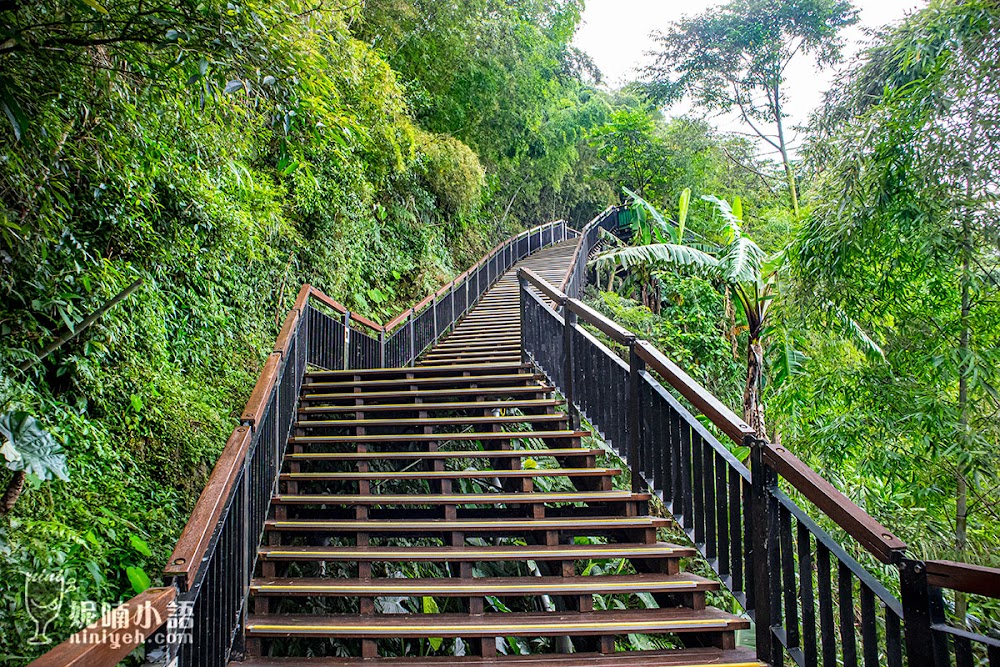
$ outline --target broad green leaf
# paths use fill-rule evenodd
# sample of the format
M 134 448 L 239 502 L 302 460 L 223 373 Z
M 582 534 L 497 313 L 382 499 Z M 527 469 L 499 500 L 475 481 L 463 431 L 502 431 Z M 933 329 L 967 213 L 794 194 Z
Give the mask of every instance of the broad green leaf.
M 55 476 L 68 481 L 68 473 L 66 465 L 66 459 L 61 446 L 50 434 L 42 429 L 35 418 L 23 412 L 8 412 L 0 416 L 0 437 L 4 439 L 3 449 L 6 466 L 13 471 L 22 470 L 43 480 L 48 480 Z
M 132 566 L 128 566 L 126 569 L 126 573 L 134 591 L 138 594 L 141 593 L 150 587 L 151 581 L 144 571 L 140 568 Z
M 152 553 L 147 543 L 142 539 L 134 535 L 130 535 L 129 538 L 132 547 L 144 556 L 151 557 Z

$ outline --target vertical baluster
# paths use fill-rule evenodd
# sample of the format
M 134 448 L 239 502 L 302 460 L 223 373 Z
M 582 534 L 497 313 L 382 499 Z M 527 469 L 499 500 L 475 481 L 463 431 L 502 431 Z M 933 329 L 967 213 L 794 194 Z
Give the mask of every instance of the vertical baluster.
M 865 667 L 878 667 L 879 663 L 878 628 L 877 627 L 875 594 L 862 582 L 860 590 L 861 612 L 861 628 L 863 659 Z
M 817 578 L 817 590 L 819 605 L 820 629 L 820 638 L 824 667 L 837 667 L 837 651 L 832 588 L 832 576 L 829 550 L 824 545 L 817 543 L 816 550 Z
M 842 652 L 843 667 L 858 667 L 854 618 L 853 591 L 853 576 L 847 565 L 838 560 L 838 590 L 839 618 Z
M 645 369 L 645 363 L 638 355 L 638 348 L 634 338 L 628 342 L 629 352 L 629 385 L 627 409 L 628 419 L 628 459 L 631 470 L 632 492 L 639 493 L 643 489 L 641 456 L 640 451 L 642 438 L 641 429 L 640 383 L 642 379 L 642 374 Z
M 694 540 L 697 545 L 704 546 L 706 539 L 703 464 L 705 447 L 702 437 L 692 429 L 690 440 L 692 463 L 691 475 L 692 479 L 692 508 L 693 512 Z
M 717 531 L 718 546 L 717 544 L 718 571 L 723 580 L 732 573 L 732 564 L 729 537 L 730 505 L 732 501 L 728 497 L 728 465 L 721 454 L 713 452 L 713 457 L 715 461 L 715 488 Z M 726 585 L 732 586 L 731 579 Z
M 732 586 L 734 591 L 742 591 L 747 594 L 747 606 L 751 608 L 749 593 L 745 585 L 745 545 L 749 543 L 747 536 L 748 532 L 743 525 L 743 512 L 747 506 L 747 497 L 743 495 L 744 479 L 734 467 L 727 470 L 729 521 L 730 564 L 732 577 Z
M 815 603 L 812 564 L 811 536 L 808 530 L 801 523 L 797 523 L 797 547 L 799 566 L 799 579 L 802 622 L 802 644 L 805 667 L 817 667 L 818 663 Z
M 891 608 L 885 607 L 885 614 L 886 661 L 888 667 L 902 667 L 902 645 L 900 619 Z
M 704 501 L 706 556 L 710 561 L 714 561 L 714 567 L 718 567 L 717 515 L 715 462 L 714 451 L 703 438 L 699 443 L 703 452 L 703 485 Z
M 779 536 L 781 555 L 782 586 L 784 595 L 784 613 L 786 636 L 786 647 L 791 648 L 800 647 L 798 613 L 795 568 L 795 556 L 790 511 L 783 505 L 777 503 L 779 522 Z
M 692 467 L 691 452 L 691 431 L 690 426 L 682 417 L 679 421 L 680 476 L 680 485 L 682 505 L 683 526 L 688 535 L 693 539 L 693 498 L 691 474 Z

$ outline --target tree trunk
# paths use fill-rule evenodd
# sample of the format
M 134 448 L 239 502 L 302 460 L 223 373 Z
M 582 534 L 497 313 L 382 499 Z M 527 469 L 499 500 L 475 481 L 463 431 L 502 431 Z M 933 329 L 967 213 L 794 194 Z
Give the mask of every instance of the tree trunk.
M 963 252 L 960 326 L 960 367 L 958 397 L 960 440 L 962 452 L 969 451 L 968 440 L 969 412 L 969 395 L 968 376 L 966 371 L 968 358 L 971 353 L 971 291 L 970 287 L 972 242 L 970 221 L 968 212 L 963 218 Z M 968 486 L 965 466 L 960 460 L 957 465 L 956 494 L 956 513 L 955 536 L 956 560 L 964 562 L 968 541 Z M 966 594 L 959 592 L 955 592 L 955 615 L 960 628 L 965 628 L 968 605 Z M 967 184 L 967 196 L 972 195 Z
M 13 508 L 24 487 L 26 477 L 26 473 L 23 471 L 15 471 L 13 476 L 9 483 L 7 488 L 0 501 L 0 516 L 4 516 L 10 512 Z
M 746 383 L 743 400 L 744 421 L 753 429 L 757 438 L 766 439 L 766 429 L 764 417 L 764 408 L 761 401 L 761 393 L 763 366 L 763 351 L 759 337 L 751 335 L 748 345 L 747 356 L 747 368 Z
M 776 126 L 778 134 L 779 149 L 789 188 L 790 196 L 794 214 L 796 219 L 800 218 L 800 213 L 796 181 L 793 169 L 788 154 L 784 133 L 778 85 L 776 83 L 773 90 L 774 100 L 774 107 Z

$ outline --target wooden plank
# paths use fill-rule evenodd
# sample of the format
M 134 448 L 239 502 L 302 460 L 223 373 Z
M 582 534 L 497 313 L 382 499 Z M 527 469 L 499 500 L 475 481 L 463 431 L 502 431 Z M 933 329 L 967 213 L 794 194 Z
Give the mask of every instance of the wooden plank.
M 414 412 L 425 411 L 429 412 L 504 409 L 531 409 L 553 407 L 564 405 L 565 401 L 558 399 L 526 399 L 522 400 L 513 399 L 507 400 L 453 402 L 431 403 L 406 403 L 365 405 L 313 406 L 299 408 L 299 413 L 303 415 L 330 413 L 383 412 Z
M 286 454 L 285 460 L 292 462 L 319 461 L 345 461 L 406 460 L 461 459 L 538 458 L 549 457 L 567 458 L 572 457 L 591 457 L 603 454 L 603 449 L 560 448 L 558 449 L 528 450 L 483 450 L 455 451 L 441 450 L 431 451 L 339 452 L 307 452 Z
M 992 598 L 1000 598 L 1000 569 L 944 560 L 929 560 L 925 561 L 928 584 L 934 586 Z
M 735 442 L 742 445 L 746 437 L 755 435 L 753 429 L 713 395 L 691 378 L 680 368 L 647 341 L 637 341 L 637 354 L 647 364 L 647 368 L 659 374 L 672 387 L 707 417 L 714 424 Z
M 616 468 L 561 468 L 551 469 L 537 468 L 535 469 L 508 470 L 418 471 L 377 471 L 355 472 L 315 473 L 292 472 L 280 474 L 280 481 L 327 481 L 408 479 L 406 480 L 474 479 L 555 477 L 615 477 L 623 472 Z
M 251 592 L 255 595 L 320 596 L 429 596 L 438 597 L 533 596 L 542 591 L 550 595 L 612 594 L 699 592 L 719 590 L 720 583 L 695 575 L 686 573 L 677 575 L 659 574 L 617 575 L 559 577 L 555 576 L 529 577 L 433 578 L 383 579 L 369 578 L 363 579 L 293 578 L 255 578 L 251 584 Z
M 767 444 L 763 450 L 763 457 L 766 463 L 818 508 L 882 562 L 888 564 L 896 563 L 908 546 L 817 473 L 783 447 Z
M 446 504 L 463 505 L 478 504 L 482 505 L 548 503 L 614 503 L 647 501 L 651 498 L 650 494 L 634 494 L 628 491 L 611 491 L 585 492 L 574 491 L 568 492 L 473 493 L 447 494 L 422 494 L 418 493 L 361 495 L 341 494 L 281 494 L 272 499 L 273 503 L 290 505 L 313 504 L 346 505 L 358 504 L 373 505 L 442 505 Z
M 455 614 L 382 615 L 363 618 L 352 615 L 251 615 L 247 622 L 247 634 L 256 637 L 293 637 L 297 636 L 386 638 L 407 637 L 462 637 L 594 635 L 642 633 L 682 633 L 691 632 L 730 631 L 749 628 L 749 621 L 712 609 L 696 611 L 682 608 L 578 613 L 512 613 L 479 615 Z
M 609 654 L 594 653 L 550 654 L 538 654 L 518 656 L 505 656 L 501 659 L 485 661 L 479 656 L 455 657 L 437 657 L 383 658 L 251 658 L 239 663 L 231 663 L 230 667 L 344 667 L 447 667 L 686 667 L 768 667 L 757 659 L 753 651 L 749 649 L 726 650 L 700 647 L 651 651 L 632 651 Z
M 266 406 L 271 397 L 272 391 L 277 381 L 277 376 L 282 363 L 282 353 L 273 351 L 266 360 L 264 366 L 241 416 L 241 421 L 255 427 L 265 411 Z
M 288 439 L 291 444 L 347 442 L 420 442 L 433 441 L 437 442 L 456 441 L 485 441 L 523 439 L 552 439 L 589 437 L 591 433 L 587 431 L 558 430 L 554 431 L 507 431 L 436 433 L 340 435 L 319 436 L 315 435 L 295 436 Z
M 169 617 L 168 605 L 175 600 L 178 591 L 172 587 L 160 588 L 151 588 L 125 602 L 106 614 L 99 620 L 30 663 L 28 667 L 112 667 L 124 659 L 162 626 L 152 622 L 158 617 L 163 625 Z
M 622 558 L 641 559 L 694 557 L 697 553 L 693 548 L 667 543 L 608 543 L 600 544 L 545 546 L 546 545 L 431 547 L 376 547 L 264 546 L 259 551 L 260 555 L 269 560 L 326 560 L 350 562 L 358 561 L 413 562 L 456 562 L 461 561 L 480 562 L 533 560 L 540 561 L 583 560 Z

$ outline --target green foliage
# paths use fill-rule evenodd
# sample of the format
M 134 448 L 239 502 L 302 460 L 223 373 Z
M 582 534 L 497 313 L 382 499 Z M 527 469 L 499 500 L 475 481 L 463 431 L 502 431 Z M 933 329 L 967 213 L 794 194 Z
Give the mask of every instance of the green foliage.
M 423 164 L 422 176 L 429 190 L 436 197 L 438 206 L 449 215 L 464 217 L 475 213 L 480 204 L 484 185 L 484 172 L 475 153 L 466 145 L 451 137 L 420 132 L 417 135 L 417 153 Z
M 4 440 L 0 451 L 4 456 L 6 468 L 13 471 L 23 471 L 41 480 L 48 480 L 54 477 L 67 481 L 66 459 L 61 446 L 49 433 L 42 429 L 35 418 L 23 412 L 10 412 L 0 415 L 0 436 Z

